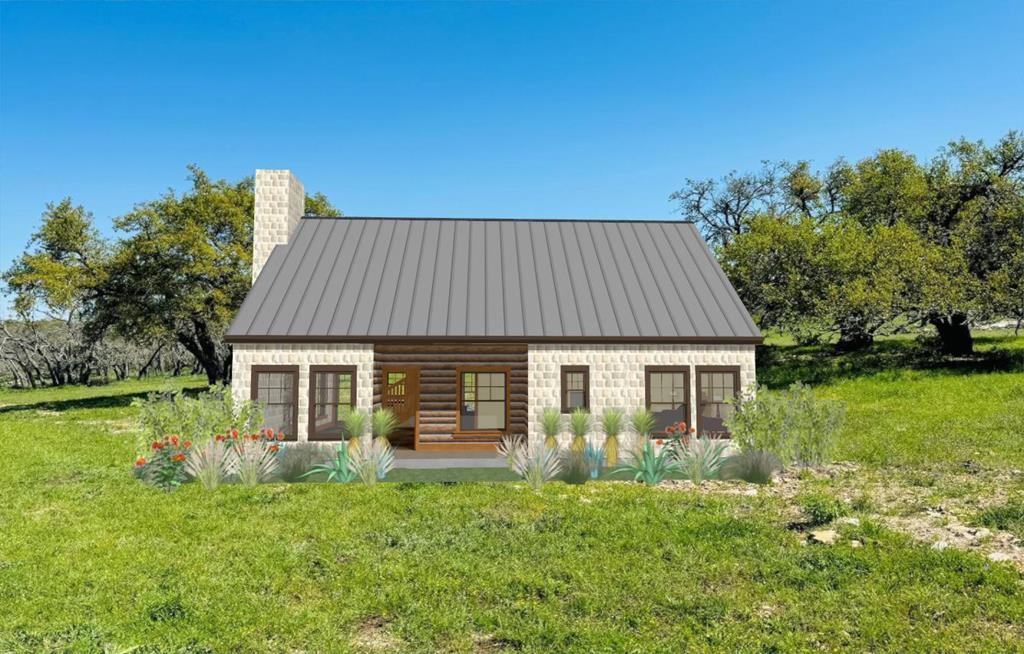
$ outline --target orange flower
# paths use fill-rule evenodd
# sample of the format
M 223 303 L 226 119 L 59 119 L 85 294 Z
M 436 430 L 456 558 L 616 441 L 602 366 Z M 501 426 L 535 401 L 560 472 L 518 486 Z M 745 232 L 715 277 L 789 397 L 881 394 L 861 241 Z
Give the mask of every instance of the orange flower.
M 269 447 L 268 449 L 272 452 L 276 452 L 279 450 L 279 446 L 275 444 L 270 446 Z
M 225 436 L 223 434 L 219 434 L 215 436 L 215 440 L 218 442 L 221 442 L 225 440 Z
M 658 445 L 662 445 L 664 444 L 664 440 L 662 439 L 658 439 L 654 442 Z
M 186 449 L 191 447 L 192 443 L 191 441 L 186 441 L 183 443 L 183 447 L 186 448 Z
M 689 433 L 694 434 L 695 434 L 697 430 L 696 429 L 695 427 L 690 427 L 689 432 Z
M 277 434 L 277 440 L 279 441 L 283 441 L 285 440 L 285 436 L 282 431 L 281 433 L 280 430 Z
M 677 430 L 676 429 L 675 425 L 670 425 L 665 429 L 666 433 L 673 433 Z
M 158 441 L 154 441 L 152 444 L 152 449 L 157 450 L 158 450 L 164 447 L 163 443 L 162 443 Z
M 682 421 L 678 423 L 678 427 L 679 431 L 681 431 L 685 432 L 687 428 L 685 421 Z
M 135 465 L 138 466 L 142 466 L 146 464 L 146 460 L 144 457 L 140 457 L 136 460 Z
M 171 444 L 177 446 L 179 441 L 178 436 L 173 434 L 170 438 L 170 440 Z
M 186 457 L 183 453 L 179 453 L 172 456 L 171 460 L 176 462 L 180 462 L 184 461 Z

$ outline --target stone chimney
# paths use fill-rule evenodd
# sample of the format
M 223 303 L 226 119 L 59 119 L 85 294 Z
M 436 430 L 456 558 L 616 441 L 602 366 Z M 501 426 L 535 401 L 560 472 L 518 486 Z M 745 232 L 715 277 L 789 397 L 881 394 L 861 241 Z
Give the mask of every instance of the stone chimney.
M 288 170 L 275 170 L 257 169 L 255 176 L 255 202 L 253 244 L 252 279 L 254 283 L 275 246 L 286 244 L 304 213 L 305 198 L 304 185 Z

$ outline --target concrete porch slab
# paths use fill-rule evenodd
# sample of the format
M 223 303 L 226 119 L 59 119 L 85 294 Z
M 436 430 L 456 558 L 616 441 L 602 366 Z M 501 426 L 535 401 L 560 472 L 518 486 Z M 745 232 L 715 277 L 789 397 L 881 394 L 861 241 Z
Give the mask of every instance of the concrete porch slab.
M 418 451 L 401 447 L 395 449 L 395 468 L 424 469 L 469 468 L 505 468 L 505 460 L 492 451 L 479 452 L 469 451 L 446 452 L 438 451 Z

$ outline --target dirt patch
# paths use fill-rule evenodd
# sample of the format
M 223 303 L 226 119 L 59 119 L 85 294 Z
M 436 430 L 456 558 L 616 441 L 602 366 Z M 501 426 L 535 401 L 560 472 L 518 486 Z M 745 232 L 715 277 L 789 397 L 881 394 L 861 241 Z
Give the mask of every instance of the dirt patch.
M 364 651 L 381 652 L 393 651 L 401 645 L 401 640 L 387 629 L 392 620 L 378 616 L 374 616 L 361 623 L 350 641 L 351 645 L 358 650 Z
M 520 642 L 490 635 L 477 635 L 474 640 L 474 646 L 473 650 L 474 654 L 496 654 L 500 652 L 509 652 L 521 650 L 523 645 Z

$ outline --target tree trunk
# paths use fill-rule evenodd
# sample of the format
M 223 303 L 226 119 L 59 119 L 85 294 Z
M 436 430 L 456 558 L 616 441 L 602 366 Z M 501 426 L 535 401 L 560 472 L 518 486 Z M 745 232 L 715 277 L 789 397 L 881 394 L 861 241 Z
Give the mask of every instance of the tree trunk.
M 867 329 L 862 316 L 852 316 L 842 321 L 840 325 L 840 337 L 836 347 L 840 351 L 853 351 L 865 349 L 873 344 L 873 333 Z
M 945 316 L 934 316 L 928 321 L 936 328 L 941 341 L 942 352 L 949 355 L 960 356 L 973 354 L 973 341 L 967 316 L 961 312 Z

